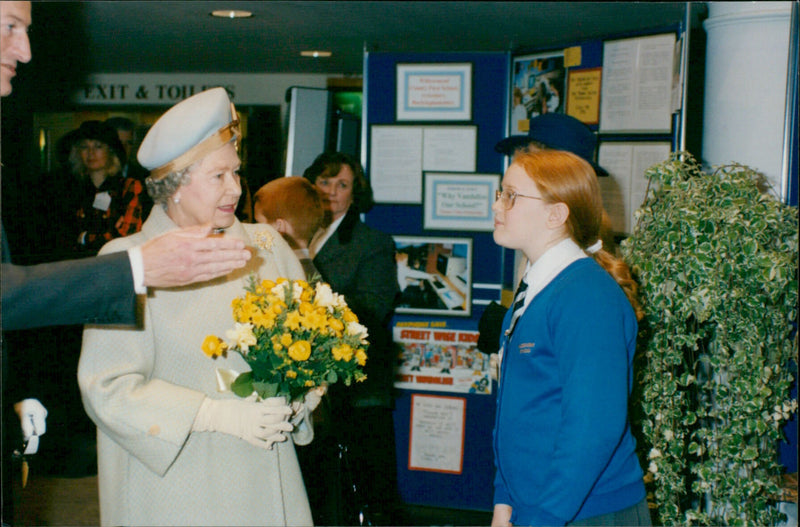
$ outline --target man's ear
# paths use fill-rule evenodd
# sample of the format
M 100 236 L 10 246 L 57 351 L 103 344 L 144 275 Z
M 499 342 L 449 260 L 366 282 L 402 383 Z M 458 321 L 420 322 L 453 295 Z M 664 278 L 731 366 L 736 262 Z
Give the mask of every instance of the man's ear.
M 554 204 L 549 205 L 549 208 L 547 220 L 547 226 L 552 229 L 559 228 L 565 224 L 569 216 L 569 208 L 564 202 L 559 202 Z
M 277 231 L 282 234 L 289 234 L 289 224 L 285 219 L 281 218 L 277 218 L 274 223 L 274 226 Z

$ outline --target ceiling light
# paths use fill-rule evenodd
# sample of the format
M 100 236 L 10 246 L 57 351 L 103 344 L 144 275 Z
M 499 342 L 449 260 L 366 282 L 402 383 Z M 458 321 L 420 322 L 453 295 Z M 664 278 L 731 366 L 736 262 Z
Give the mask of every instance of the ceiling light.
M 305 51 L 301 51 L 301 56 L 306 57 L 320 58 L 329 57 L 333 54 L 329 51 L 315 50 L 307 50 Z
M 245 18 L 252 17 L 253 13 L 249 11 L 241 10 L 215 10 L 210 13 L 213 17 L 228 18 Z

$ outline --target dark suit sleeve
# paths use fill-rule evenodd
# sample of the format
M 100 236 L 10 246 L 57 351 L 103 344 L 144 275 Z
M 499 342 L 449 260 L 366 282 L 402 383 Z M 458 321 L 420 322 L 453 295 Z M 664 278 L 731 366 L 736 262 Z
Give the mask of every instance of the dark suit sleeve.
M 378 231 L 371 231 L 368 238 L 364 236 L 368 241 L 356 250 L 360 251 L 360 257 L 357 263 L 356 278 L 352 285 L 352 289 L 345 293 L 351 308 L 357 313 L 370 313 L 378 324 L 385 324 L 393 311 L 395 298 L 399 290 L 395 257 L 395 248 L 393 240 L 390 236 Z
M 97 257 L 30 266 L 20 266 L 2 263 L 2 309 L 1 313 L 3 330 L 12 330 L 75 324 L 136 324 L 136 296 L 134 291 L 132 271 L 128 255 L 125 251 Z

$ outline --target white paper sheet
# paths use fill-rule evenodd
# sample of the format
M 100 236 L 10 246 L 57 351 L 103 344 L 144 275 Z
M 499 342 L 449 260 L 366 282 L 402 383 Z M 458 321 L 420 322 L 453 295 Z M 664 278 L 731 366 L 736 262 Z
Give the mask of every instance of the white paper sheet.
M 422 194 L 422 127 L 394 126 L 373 126 L 371 130 L 369 171 L 374 200 L 378 202 L 417 203 L 421 202 Z
M 425 470 L 461 474 L 463 466 L 463 448 L 465 428 L 465 412 L 466 400 L 462 398 L 413 395 L 412 400 L 410 431 L 409 470 Z
M 665 34 L 604 42 L 600 124 L 600 132 L 659 132 L 668 133 L 671 128 L 673 69 L 676 38 L 674 34 Z
M 476 167 L 477 127 L 472 125 L 466 126 L 405 126 L 375 125 L 371 127 L 369 175 L 375 201 L 379 203 L 422 203 L 422 171 L 474 172 Z
M 600 187 L 604 206 L 609 215 L 614 231 L 620 233 L 631 233 L 634 225 L 634 213 L 641 205 L 645 197 L 648 181 L 644 176 L 645 170 L 668 159 L 671 147 L 669 142 L 605 142 L 600 145 L 598 156 L 598 164 L 608 171 L 609 177 L 599 178 Z
M 477 130 L 474 126 L 458 127 L 447 126 L 449 127 L 425 127 L 423 133 L 423 170 L 433 171 L 475 172 L 476 162 Z

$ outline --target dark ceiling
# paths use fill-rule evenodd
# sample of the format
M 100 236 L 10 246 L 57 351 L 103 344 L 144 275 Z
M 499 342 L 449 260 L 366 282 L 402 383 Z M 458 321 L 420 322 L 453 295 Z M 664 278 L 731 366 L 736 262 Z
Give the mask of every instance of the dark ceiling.
M 686 7 L 690 6 L 693 25 L 705 14 L 705 2 L 574 2 L 272 1 L 92 1 L 84 2 L 34 2 L 34 59 L 50 70 L 70 69 L 105 73 L 144 72 L 293 73 L 362 74 L 363 50 L 400 52 L 499 51 L 525 52 L 646 29 L 662 28 L 684 20 Z M 233 20 L 213 18 L 209 14 L 215 8 L 252 10 L 253 18 Z M 330 59 L 300 58 L 299 51 L 306 49 L 325 49 L 334 52 Z

